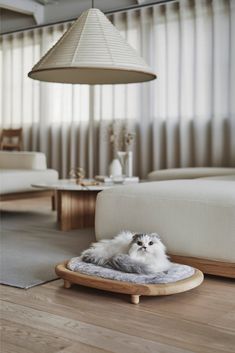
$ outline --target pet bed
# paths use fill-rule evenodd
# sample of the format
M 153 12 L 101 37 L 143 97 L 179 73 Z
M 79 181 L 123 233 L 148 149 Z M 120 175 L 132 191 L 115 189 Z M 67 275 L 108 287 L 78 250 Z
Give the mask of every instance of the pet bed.
M 152 296 L 169 295 L 184 292 L 199 286 L 202 282 L 204 277 L 201 271 L 190 266 L 178 264 L 173 264 L 169 271 L 166 273 L 162 272 L 156 275 L 142 275 L 129 273 L 125 273 L 115 270 L 83 262 L 79 257 L 57 265 L 55 270 L 57 275 L 64 280 L 64 288 L 70 288 L 72 284 L 77 284 L 98 289 L 114 292 L 127 294 L 131 295 L 131 303 L 138 304 L 140 296 Z

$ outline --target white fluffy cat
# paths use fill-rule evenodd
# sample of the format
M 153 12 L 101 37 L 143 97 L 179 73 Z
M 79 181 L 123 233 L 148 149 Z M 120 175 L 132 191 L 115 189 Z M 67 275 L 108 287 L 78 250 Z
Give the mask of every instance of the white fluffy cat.
M 125 272 L 143 274 L 155 274 L 159 272 L 166 271 L 170 268 L 171 264 L 166 254 L 166 249 L 161 240 L 158 234 L 154 233 L 148 234 L 137 234 L 127 231 L 123 231 L 114 238 L 109 240 L 107 239 L 92 244 L 90 248 L 82 252 L 81 257 L 83 261 L 110 268 L 113 268 Z

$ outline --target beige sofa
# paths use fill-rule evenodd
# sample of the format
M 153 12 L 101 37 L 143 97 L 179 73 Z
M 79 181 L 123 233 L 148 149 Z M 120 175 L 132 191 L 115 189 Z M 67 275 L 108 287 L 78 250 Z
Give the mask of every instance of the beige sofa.
M 187 179 L 192 179 L 208 177 L 213 177 L 229 175 L 235 175 L 235 168 L 212 167 L 192 167 L 190 168 L 179 168 L 165 169 L 151 172 L 148 176 L 148 180 L 151 181 L 164 181 L 168 180 Z
M 36 197 L 48 195 L 53 195 L 52 191 L 41 190 L 31 187 L 32 184 L 57 181 L 58 177 L 58 171 L 51 169 L 47 169 L 46 159 L 45 154 L 37 152 L 12 152 L 0 151 L 0 201 L 32 197 Z
M 234 174 L 230 173 L 226 176 L 213 176 L 189 180 L 183 180 L 157 181 L 117 187 L 103 191 L 99 194 L 97 199 L 95 229 L 97 239 L 110 238 L 114 236 L 120 231 L 126 229 L 136 232 L 158 232 L 162 237 L 173 260 L 196 266 L 207 273 L 231 277 L 235 277 L 235 170 Z

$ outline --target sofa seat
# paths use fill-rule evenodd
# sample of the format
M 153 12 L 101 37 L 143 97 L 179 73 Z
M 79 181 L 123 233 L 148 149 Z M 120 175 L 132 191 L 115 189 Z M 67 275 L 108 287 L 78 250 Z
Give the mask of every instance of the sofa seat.
M 33 191 L 38 190 L 31 186 L 32 184 L 41 183 L 53 182 L 57 181 L 58 177 L 58 172 L 52 169 L 40 170 L 35 170 L 13 169 L 9 169 L 7 170 L 1 169 L 0 174 L 0 193 L 1 195 L 13 193 Z
M 149 173 L 148 178 L 149 181 L 161 181 L 166 180 L 187 179 L 192 179 L 206 177 L 220 176 L 227 175 L 235 175 L 235 168 L 231 168 L 203 167 L 194 167 L 192 168 L 176 168 L 159 170 Z
M 159 233 L 167 247 L 169 253 L 182 256 L 194 257 L 218 261 L 235 263 L 235 185 L 234 176 L 229 176 L 219 180 L 201 179 L 152 182 L 118 187 L 106 190 L 98 194 L 96 210 L 95 229 L 97 239 L 111 238 L 122 230 L 130 230 L 136 232 L 155 232 Z

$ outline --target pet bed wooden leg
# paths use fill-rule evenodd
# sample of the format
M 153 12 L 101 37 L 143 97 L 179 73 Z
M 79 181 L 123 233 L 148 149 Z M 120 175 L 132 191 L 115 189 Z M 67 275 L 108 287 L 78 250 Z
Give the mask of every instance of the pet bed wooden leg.
M 64 288 L 69 289 L 71 287 L 71 283 L 67 280 L 64 280 Z
M 139 300 L 140 296 L 138 295 L 131 295 L 131 303 L 134 304 L 139 304 Z

